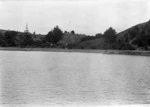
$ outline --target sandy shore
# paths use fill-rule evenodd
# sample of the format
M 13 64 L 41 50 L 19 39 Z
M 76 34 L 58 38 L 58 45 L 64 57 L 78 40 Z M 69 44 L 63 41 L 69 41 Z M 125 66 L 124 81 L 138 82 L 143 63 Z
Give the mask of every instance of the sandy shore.
M 150 56 L 150 51 L 134 50 L 107 50 L 91 49 L 69 49 L 53 48 L 26 48 L 10 47 L 0 47 L 0 50 L 9 51 L 38 51 L 53 52 L 75 52 L 90 53 L 96 53 L 111 54 L 116 54 L 129 55 L 133 55 L 146 56 Z

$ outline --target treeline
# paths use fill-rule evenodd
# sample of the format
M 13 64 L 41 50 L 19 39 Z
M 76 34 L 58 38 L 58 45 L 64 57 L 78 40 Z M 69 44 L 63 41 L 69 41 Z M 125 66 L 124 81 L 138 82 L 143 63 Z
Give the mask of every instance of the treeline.
M 129 50 L 136 49 L 139 47 L 144 47 L 145 50 L 147 50 L 150 45 L 150 38 L 148 38 L 150 33 L 150 24 L 144 27 L 146 28 L 142 28 L 142 31 L 139 27 L 135 27 L 129 30 L 128 31 L 124 36 L 120 36 L 112 27 L 108 28 L 103 34 L 101 33 L 99 33 L 93 36 L 90 36 L 82 34 L 76 34 L 74 30 L 70 31 L 71 32 L 65 31 L 64 32 L 57 26 L 55 27 L 51 30 L 45 35 L 37 34 L 36 33 L 24 32 L 10 31 L 0 32 L 0 46 L 3 47 L 18 47 L 25 48 L 27 47 L 34 48 L 38 47 L 43 48 L 66 48 L 70 49 L 74 48 L 87 49 L 112 49 Z
M 0 33 L 0 46 L 5 47 L 23 47 L 21 48 L 30 47 L 42 47 L 40 48 L 49 47 L 55 47 L 57 46 L 57 42 L 61 40 L 63 35 L 63 33 L 59 27 L 58 26 L 54 27 L 54 29 L 47 33 L 49 34 L 45 35 L 35 34 L 35 31 L 33 34 L 29 32 L 23 32 L 11 31 L 7 31 L 4 33 Z
M 65 34 L 76 35 L 80 36 L 80 34 L 75 34 L 75 32 L 73 29 L 71 32 L 65 31 L 64 32 L 57 26 L 50 31 L 49 31 L 47 35 L 39 35 L 35 34 L 35 31 L 33 34 L 28 32 L 23 32 L 11 31 L 7 31 L 4 33 L 0 33 L 0 46 L 5 47 L 23 47 L 21 48 L 28 47 L 43 47 L 41 48 L 48 47 L 61 47 L 61 44 L 59 44 L 59 40 L 60 42 L 63 38 L 63 37 Z M 113 43 L 115 42 L 115 38 L 116 32 L 113 28 L 110 28 L 104 32 L 104 34 L 99 33 L 94 36 L 92 36 L 82 35 L 81 41 L 77 43 L 79 44 L 74 44 L 76 45 L 70 43 L 66 43 L 66 46 L 62 48 L 77 48 L 77 46 L 81 43 L 85 41 L 92 40 L 99 38 L 105 38 L 106 42 L 109 43 Z
M 34 48 L 38 47 L 43 48 L 63 48 L 70 48 L 68 49 L 76 48 L 80 48 L 84 49 L 84 46 L 80 47 L 80 44 L 86 41 L 94 40 L 97 39 L 101 38 L 105 40 L 103 47 L 101 45 L 100 47 L 104 49 L 111 49 L 115 48 L 115 50 L 117 46 L 115 46 L 116 44 L 116 31 L 112 28 L 111 27 L 104 32 L 104 34 L 99 33 L 94 36 L 92 36 L 82 35 L 82 37 L 78 43 L 71 43 L 66 42 L 64 47 L 59 41 L 62 41 L 64 36 L 67 34 L 73 35 L 76 36 L 76 35 L 80 36 L 82 34 L 75 34 L 75 32 L 73 29 L 71 32 L 65 31 L 64 32 L 57 26 L 50 31 L 49 31 L 47 35 L 41 35 L 35 34 L 35 31 L 33 34 L 28 32 L 23 32 L 11 31 L 7 31 L 4 33 L 0 33 L 0 46 L 5 47 L 19 47 L 23 48 L 28 47 Z
M 81 43 L 79 44 L 78 48 L 85 49 L 117 49 L 117 46 L 115 46 L 119 44 L 116 44 L 117 38 L 117 34 L 116 36 L 117 32 L 111 27 L 107 29 L 103 34 L 101 33 L 99 33 L 94 36 L 86 36 L 81 39 Z
M 4 47 L 17 47 L 15 46 L 23 47 L 27 47 L 32 45 L 33 43 L 32 34 L 28 33 L 24 33 L 13 31 L 6 31 L 4 34 L 0 33 L 0 45 Z
M 81 39 L 81 42 L 89 40 L 92 40 L 100 38 L 104 38 L 107 43 L 111 43 L 115 42 L 116 37 L 116 33 L 115 29 L 114 29 L 111 27 L 105 31 L 104 34 L 99 33 L 94 36 L 86 36 Z

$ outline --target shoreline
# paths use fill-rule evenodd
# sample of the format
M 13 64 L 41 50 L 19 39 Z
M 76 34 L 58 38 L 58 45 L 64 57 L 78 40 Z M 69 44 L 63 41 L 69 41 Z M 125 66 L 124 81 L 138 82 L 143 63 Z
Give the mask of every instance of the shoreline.
M 27 48 L 11 47 L 0 47 L 0 50 L 7 51 L 39 51 L 43 52 L 41 51 L 46 52 L 74 52 L 89 53 L 97 53 L 108 54 L 112 54 L 125 55 L 144 56 L 150 56 L 150 51 L 136 50 L 109 50 L 93 49 L 70 49 L 54 48 Z

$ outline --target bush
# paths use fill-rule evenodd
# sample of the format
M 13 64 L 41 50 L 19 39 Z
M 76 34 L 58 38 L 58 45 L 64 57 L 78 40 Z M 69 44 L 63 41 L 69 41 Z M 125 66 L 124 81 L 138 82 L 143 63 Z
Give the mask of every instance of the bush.
M 96 46 L 92 46 L 89 48 L 93 49 L 97 49 L 97 47 Z

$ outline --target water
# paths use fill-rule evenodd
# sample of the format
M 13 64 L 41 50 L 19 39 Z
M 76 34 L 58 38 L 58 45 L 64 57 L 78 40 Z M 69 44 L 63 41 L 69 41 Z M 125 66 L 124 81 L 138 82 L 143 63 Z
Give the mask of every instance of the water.
M 0 76 L 1 80 L 0 87 L 1 91 L 0 98 L 1 104 L 26 104 L 49 105 L 97 105 L 128 104 L 146 104 L 150 103 L 150 57 L 139 56 L 121 55 L 114 55 L 87 53 L 78 53 L 56 52 L 42 52 L 10 51 L 0 51 Z

